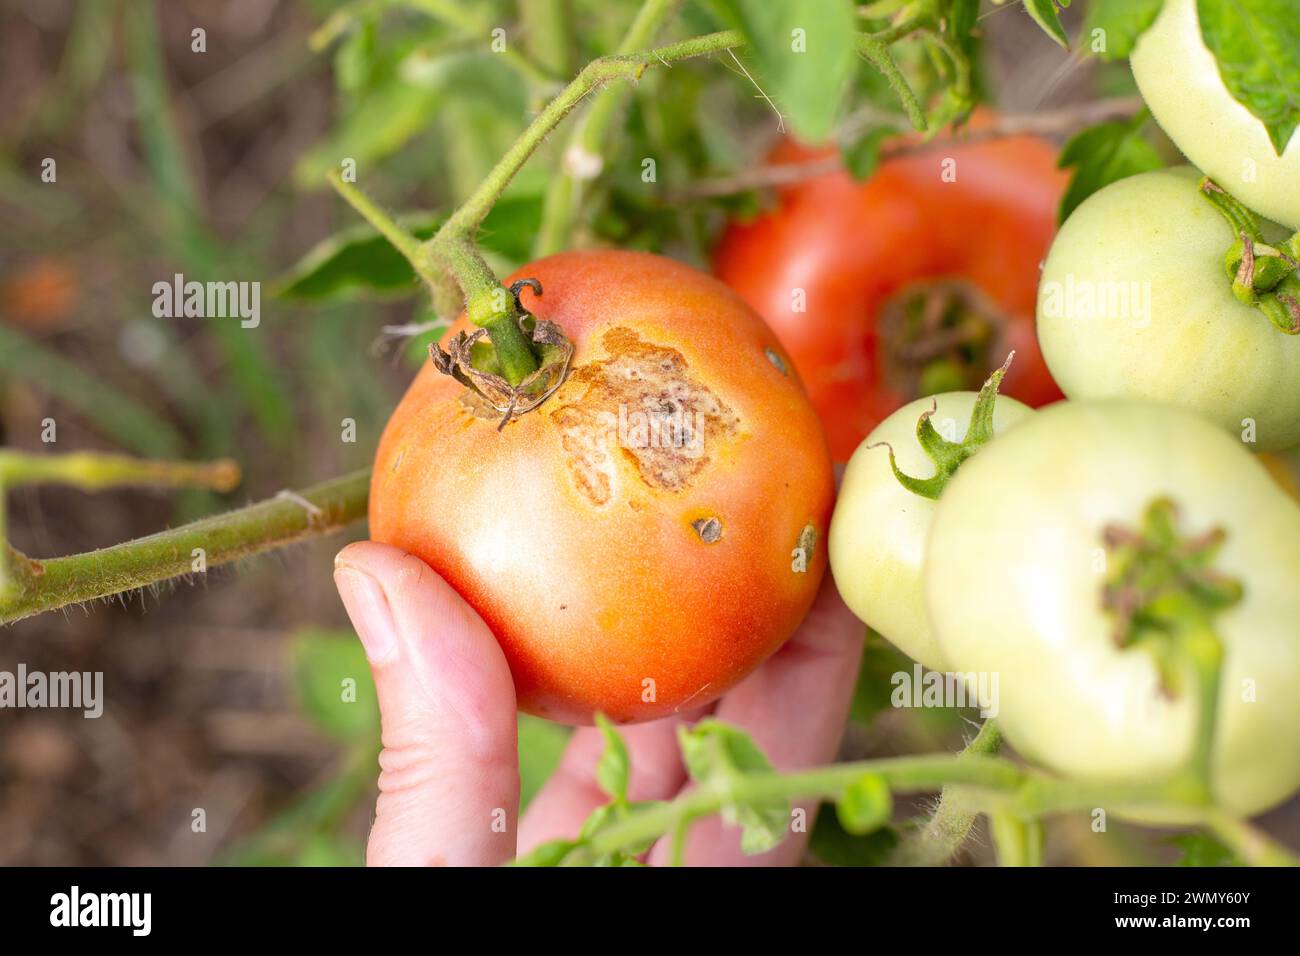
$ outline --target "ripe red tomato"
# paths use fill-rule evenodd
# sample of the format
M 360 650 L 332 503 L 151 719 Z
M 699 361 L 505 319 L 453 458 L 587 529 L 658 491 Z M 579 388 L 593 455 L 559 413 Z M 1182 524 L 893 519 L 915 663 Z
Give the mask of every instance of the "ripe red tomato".
M 1043 361 L 1033 330 L 1039 269 L 1054 231 L 1055 214 L 1067 177 L 1055 167 L 1055 147 L 1035 137 L 1010 137 L 968 144 L 952 142 L 885 161 L 871 177 L 858 184 L 845 171 L 824 175 L 780 190 L 778 208 L 750 222 L 730 224 L 715 253 L 715 271 L 768 321 L 792 355 L 825 427 L 835 461 L 845 461 L 873 427 L 907 401 L 939 391 L 976 390 L 1012 348 L 1017 354 L 1001 391 L 1034 407 L 1062 398 Z M 772 162 L 784 163 L 826 154 L 786 141 L 773 153 Z
M 833 486 L 829 457 L 817 418 L 777 338 L 750 309 L 718 280 L 665 258 L 630 251 L 561 253 L 530 264 L 510 278 L 538 278 L 544 294 L 523 290 L 522 303 L 537 316 L 557 323 L 576 347 L 567 381 L 544 404 L 497 431 L 499 415 L 482 413 L 460 384 L 426 364 L 389 421 L 377 453 L 370 498 L 370 535 L 420 556 L 454 586 L 491 626 L 511 664 L 521 710 L 564 722 L 589 723 L 596 709 L 619 721 L 641 721 L 708 704 L 746 675 L 788 638 L 808 610 L 823 575 Z M 647 428 L 660 415 L 658 440 Z M 672 414 L 685 424 L 673 437 Z M 468 327 L 463 315 L 448 334 Z

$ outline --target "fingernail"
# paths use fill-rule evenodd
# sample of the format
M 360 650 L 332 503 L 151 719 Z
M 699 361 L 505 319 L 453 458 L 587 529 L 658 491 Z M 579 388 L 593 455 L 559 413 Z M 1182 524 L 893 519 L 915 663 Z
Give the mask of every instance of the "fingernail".
M 364 572 L 349 566 L 341 566 L 334 571 L 334 578 L 342 600 L 360 639 L 368 659 L 373 663 L 380 663 L 387 659 L 396 647 L 397 639 L 395 623 L 387 598 L 377 580 Z

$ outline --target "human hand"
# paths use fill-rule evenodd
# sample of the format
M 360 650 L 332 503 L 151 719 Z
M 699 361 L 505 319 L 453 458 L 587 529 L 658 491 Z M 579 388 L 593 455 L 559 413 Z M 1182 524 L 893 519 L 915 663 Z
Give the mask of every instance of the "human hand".
M 367 849 L 368 865 L 497 865 L 550 840 L 575 837 L 589 814 L 608 799 L 596 783 L 594 769 L 605 743 L 596 727 L 577 728 L 557 769 L 518 821 L 519 786 L 516 698 L 506 659 L 486 624 L 444 580 L 419 559 L 387 545 L 363 541 L 344 548 L 336 558 L 335 582 L 370 661 L 381 713 L 383 751 L 380 756 L 379 798 Z M 829 762 L 835 757 L 854 688 L 865 630 L 840 599 L 828 574 L 811 611 L 795 635 L 777 653 L 715 704 L 688 714 L 620 728 L 631 758 L 630 801 L 670 800 L 688 783 L 676 740 L 677 727 L 710 714 L 748 732 L 778 770 L 788 771 Z M 809 834 L 792 832 L 779 846 L 761 856 L 742 855 L 739 830 L 714 817 L 695 822 L 686 844 L 687 865 L 793 865 L 799 861 Z M 645 858 L 653 864 L 667 861 L 668 843 L 661 840 Z M 816 804 L 805 805 L 810 821 Z

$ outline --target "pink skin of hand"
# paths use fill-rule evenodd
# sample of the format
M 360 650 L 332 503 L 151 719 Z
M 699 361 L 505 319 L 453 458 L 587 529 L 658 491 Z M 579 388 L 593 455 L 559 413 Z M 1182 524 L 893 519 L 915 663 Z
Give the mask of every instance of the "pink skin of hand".
M 519 784 L 515 693 L 506 660 L 487 626 L 447 583 L 419 559 L 386 545 L 363 541 L 344 548 L 336 558 L 335 582 L 371 664 L 381 712 L 382 730 L 378 803 L 367 849 L 368 865 L 497 865 L 550 840 L 575 837 L 587 816 L 606 800 L 593 775 L 604 742 L 596 728 L 577 728 L 558 768 L 518 821 Z M 746 730 L 778 769 L 787 771 L 828 763 L 835 757 L 852 697 L 865 630 L 840 599 L 828 574 L 817 600 L 798 632 L 769 660 L 712 707 L 687 715 L 621 728 L 631 759 L 630 800 L 670 800 L 688 784 L 676 742 L 676 728 L 708 714 Z M 714 817 L 698 821 L 691 829 L 684 854 L 687 865 L 794 865 L 802 854 L 809 834 L 796 831 L 766 855 L 744 856 L 739 849 L 740 831 Z M 667 862 L 668 844 L 663 840 L 646 856 L 649 863 Z M 810 827 L 815 803 L 804 805 Z

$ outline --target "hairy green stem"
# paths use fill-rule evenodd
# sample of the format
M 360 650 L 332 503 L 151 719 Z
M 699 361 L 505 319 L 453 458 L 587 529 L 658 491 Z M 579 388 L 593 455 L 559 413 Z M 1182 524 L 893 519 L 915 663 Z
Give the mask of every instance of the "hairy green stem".
M 541 220 L 533 251 L 535 259 L 567 248 L 574 217 L 583 201 L 587 181 L 599 172 L 603 164 L 602 152 L 610 128 L 630 97 L 629 88 L 601 92 L 575 127 L 566 143 L 559 174 L 552 179 L 545 194 Z M 645 0 L 616 50 L 616 55 L 630 55 L 650 44 L 662 26 L 680 6 L 682 0 Z M 589 163 L 593 173 L 583 163 Z
M 942 789 L 938 806 L 921 827 L 903 839 L 891 854 L 890 865 L 903 866 L 941 866 L 951 860 L 964 844 L 979 813 L 978 805 L 963 786 L 947 785 Z M 992 719 L 985 721 L 977 735 L 962 751 L 962 755 L 985 755 L 997 753 L 1001 742 L 1001 735 Z
M 857 39 L 858 52 L 882 73 L 899 99 L 914 129 L 924 132 L 927 128 L 927 123 L 922 106 L 889 51 L 886 44 L 868 35 L 860 35 Z
M 0 596 L 0 625 L 48 610 L 118 594 L 256 554 L 311 536 L 336 530 L 365 516 L 368 498 L 369 470 L 325 482 L 297 493 L 284 493 L 261 503 L 97 551 L 46 560 L 33 560 L 9 548 L 8 556 L 13 577 L 8 593 Z

